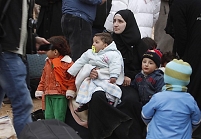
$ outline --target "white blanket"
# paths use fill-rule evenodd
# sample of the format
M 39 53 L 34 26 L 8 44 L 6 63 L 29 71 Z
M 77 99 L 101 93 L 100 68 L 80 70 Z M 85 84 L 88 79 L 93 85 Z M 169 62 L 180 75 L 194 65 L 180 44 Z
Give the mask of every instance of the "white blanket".
M 121 90 L 117 85 L 109 83 L 110 76 L 109 75 L 109 70 L 108 68 L 104 68 L 97 70 L 98 74 L 98 79 L 93 80 L 89 78 L 90 73 L 93 68 L 95 68 L 95 66 L 91 66 L 90 64 L 86 64 L 80 71 L 77 76 L 76 79 L 75 83 L 78 91 L 77 93 L 76 102 L 83 104 L 85 104 L 89 102 L 93 93 L 98 90 L 102 90 L 109 94 L 110 95 L 115 97 L 119 99 L 120 100 L 122 94 Z M 117 82 L 116 83 L 120 85 L 123 83 L 124 77 L 123 72 L 122 72 L 117 80 Z

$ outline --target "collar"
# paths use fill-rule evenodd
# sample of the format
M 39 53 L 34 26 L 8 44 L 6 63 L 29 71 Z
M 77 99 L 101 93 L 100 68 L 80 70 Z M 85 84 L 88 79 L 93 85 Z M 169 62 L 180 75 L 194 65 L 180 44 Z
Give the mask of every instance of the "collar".
M 66 55 L 60 60 L 67 63 L 71 63 L 72 61 L 71 57 L 67 55 Z M 44 60 L 48 60 L 49 58 L 48 57 Z

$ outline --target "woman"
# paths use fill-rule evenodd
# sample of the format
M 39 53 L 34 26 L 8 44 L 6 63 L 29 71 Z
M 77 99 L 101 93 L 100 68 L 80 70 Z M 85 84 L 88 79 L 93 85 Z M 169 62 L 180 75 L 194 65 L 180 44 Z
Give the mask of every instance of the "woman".
M 109 14 L 107 18 L 106 19 L 104 26 L 106 29 L 106 30 L 110 32 L 113 31 L 113 17 L 116 12 L 123 9 L 129 9 L 134 13 L 135 17 L 137 23 L 141 34 L 141 38 L 146 37 L 152 37 L 152 30 L 155 24 L 158 19 L 160 8 L 161 0 L 112 0 L 112 6 Z
M 111 139 L 142 139 L 144 125 L 141 119 L 141 110 L 142 106 L 139 100 L 138 92 L 130 86 L 131 80 L 133 80 L 135 76 L 141 69 L 141 58 L 143 54 L 148 49 L 141 39 L 140 32 L 134 17 L 133 13 L 129 10 L 120 10 L 115 14 L 113 23 L 114 29 L 113 38 L 117 46 L 117 48 L 121 53 L 123 57 L 124 63 L 124 69 L 125 75 L 123 84 L 120 87 L 122 91 L 122 95 L 121 102 L 116 108 L 108 104 L 107 100 L 103 91 L 97 91 L 93 94 L 90 104 L 89 102 L 88 121 L 88 127 L 91 135 L 93 139 L 100 139 L 104 138 Z M 90 76 L 93 79 L 97 78 L 98 74 L 95 69 L 93 69 Z

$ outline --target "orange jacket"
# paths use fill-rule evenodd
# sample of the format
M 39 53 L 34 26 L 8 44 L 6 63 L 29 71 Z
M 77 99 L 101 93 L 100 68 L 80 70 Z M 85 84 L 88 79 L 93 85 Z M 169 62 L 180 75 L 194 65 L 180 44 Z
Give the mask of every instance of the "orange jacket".
M 70 96 L 74 98 L 76 96 L 75 92 L 76 90 L 75 81 L 75 77 L 74 77 L 67 72 L 67 71 L 71 66 L 73 63 L 73 62 L 69 56 L 60 56 L 60 57 L 52 59 L 48 59 L 47 57 L 46 61 L 41 78 L 41 79 L 38 86 L 37 91 L 42 91 L 43 93 L 43 100 L 41 101 L 44 101 L 44 95 L 53 95 L 57 94 L 66 96 Z

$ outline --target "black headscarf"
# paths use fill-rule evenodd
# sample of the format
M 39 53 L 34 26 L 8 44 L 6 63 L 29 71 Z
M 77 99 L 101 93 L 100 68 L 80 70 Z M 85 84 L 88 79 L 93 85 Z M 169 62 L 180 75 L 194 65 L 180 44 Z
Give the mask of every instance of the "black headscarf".
M 133 12 L 127 9 L 126 10 L 122 10 L 118 11 L 115 15 L 118 14 L 120 14 L 125 21 L 126 22 L 126 26 L 124 31 L 120 34 L 113 34 L 113 38 L 116 44 L 119 51 L 121 52 L 124 59 L 129 60 L 133 59 L 133 47 L 134 47 L 138 44 L 141 39 L 141 35 L 137 24 Z
M 134 79 L 136 74 L 140 72 L 141 68 L 141 64 L 142 56 L 147 50 L 148 48 L 146 44 L 142 41 L 140 32 L 133 13 L 129 10 L 128 9 L 124 10 L 121 10 L 119 11 L 114 15 L 119 14 L 120 14 L 125 21 L 126 22 L 126 26 L 124 31 L 120 34 L 117 34 L 113 33 L 113 39 L 117 46 L 117 48 L 121 53 L 123 58 L 124 64 L 124 70 L 125 76 L 129 77 L 132 81 Z

